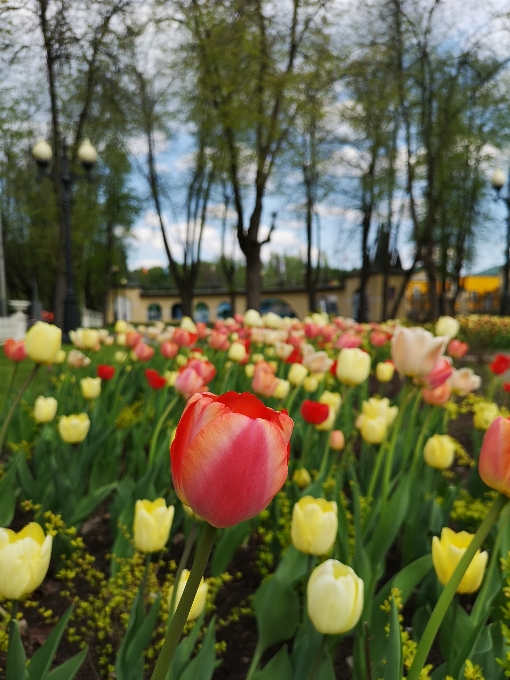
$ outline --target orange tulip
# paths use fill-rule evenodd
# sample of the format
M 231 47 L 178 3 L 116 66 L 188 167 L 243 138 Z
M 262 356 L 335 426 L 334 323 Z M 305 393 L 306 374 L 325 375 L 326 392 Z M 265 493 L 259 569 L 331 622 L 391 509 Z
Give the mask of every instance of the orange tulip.
M 510 419 L 501 417 L 497 417 L 488 428 L 485 435 L 480 453 L 478 469 L 481 479 L 490 487 L 510 497 Z

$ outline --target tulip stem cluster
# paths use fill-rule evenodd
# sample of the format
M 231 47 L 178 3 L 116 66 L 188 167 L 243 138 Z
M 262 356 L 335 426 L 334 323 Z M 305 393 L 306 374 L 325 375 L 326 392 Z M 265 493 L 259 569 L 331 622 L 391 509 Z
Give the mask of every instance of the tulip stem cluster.
M 432 613 L 416 651 L 413 663 L 406 680 L 419 680 L 420 674 L 426 661 L 429 652 L 442 621 L 465 573 L 475 555 L 493 526 L 497 521 L 503 508 L 509 500 L 507 496 L 498 494 L 487 515 L 466 549 L 451 577 L 448 581 Z
M 35 364 L 32 370 L 21 387 L 18 393 L 14 399 L 3 423 L 0 433 L 0 453 L 1 453 L 9 425 L 12 418 L 24 394 L 37 373 L 40 364 Z
M 157 424 L 152 437 L 151 441 L 149 454 L 148 461 L 148 466 L 151 467 L 154 463 L 155 454 L 157 449 L 157 444 L 160 432 L 163 424 L 169 415 L 173 408 L 177 402 L 179 397 L 178 396 L 172 399 L 161 416 Z
M 200 584 L 214 541 L 217 529 L 206 522 L 197 550 L 196 556 L 185 588 L 169 627 L 166 638 L 150 680 L 165 680 L 175 651 L 178 645 L 180 637 Z

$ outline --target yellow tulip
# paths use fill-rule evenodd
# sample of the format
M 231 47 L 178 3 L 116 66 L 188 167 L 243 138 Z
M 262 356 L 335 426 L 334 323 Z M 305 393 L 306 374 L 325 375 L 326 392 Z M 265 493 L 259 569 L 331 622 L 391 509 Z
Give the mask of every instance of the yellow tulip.
M 279 379 L 277 386 L 272 396 L 279 400 L 285 399 L 288 395 L 290 388 L 290 384 L 288 380 Z
M 373 418 L 382 417 L 388 426 L 392 424 L 398 413 L 398 406 L 390 406 L 389 398 L 378 399 L 380 398 L 371 398 L 362 402 L 362 414 L 368 418 Z
M 233 342 L 230 346 L 228 353 L 228 358 L 236 363 L 240 363 L 244 361 L 246 357 L 247 352 L 246 351 L 245 345 L 239 342 Z
M 311 483 L 311 476 L 306 468 L 301 468 L 295 470 L 293 474 L 292 479 L 300 489 L 303 489 Z
M 474 535 L 464 531 L 457 533 L 449 528 L 442 528 L 440 539 L 434 535 L 432 542 L 432 558 L 437 577 L 442 585 L 446 585 Z M 483 579 L 488 558 L 488 553 L 478 550 L 464 575 L 457 589 L 457 593 L 473 593 L 479 589 Z
M 158 498 L 153 502 L 146 500 L 137 500 L 135 506 L 134 529 L 134 541 L 136 549 L 143 552 L 154 552 L 163 550 L 168 540 L 175 510 L 174 505 L 167 508 L 164 498 Z
M 178 372 L 174 371 L 165 371 L 164 376 L 165 377 L 167 381 L 167 385 L 170 387 L 174 387 L 175 385 L 176 380 L 178 376 Z
M 388 361 L 386 362 L 379 362 L 376 367 L 376 377 L 378 381 L 384 383 L 391 382 L 393 378 L 395 370 L 394 364 Z
M 53 325 L 38 321 L 28 330 L 25 339 L 25 347 L 28 357 L 38 364 L 50 364 L 54 362 L 58 355 L 61 349 L 62 337 L 61 329 Z
M 255 327 L 262 326 L 263 322 L 260 313 L 256 310 L 250 309 L 245 312 L 244 317 L 244 325 L 251 327 Z
M 455 318 L 448 316 L 443 316 L 438 319 L 436 324 L 435 331 L 435 336 L 446 336 L 450 338 L 454 338 L 458 333 L 460 329 L 460 323 Z
M 363 601 L 364 583 L 351 568 L 336 560 L 331 559 L 326 561 L 313 570 L 307 585 L 307 605 L 309 617 L 317 630 L 323 634 L 340 634 L 351 630 L 359 621 L 363 607 Z
M 188 358 L 182 354 L 177 354 L 176 358 L 176 362 L 179 367 L 185 367 L 188 362 Z
M 197 333 L 197 327 L 190 317 L 186 316 L 183 316 L 180 323 L 180 327 L 186 330 L 190 333 L 194 333 L 193 334 Z
M 322 555 L 328 552 L 335 542 L 338 525 L 338 511 L 336 502 L 310 496 L 304 496 L 294 505 L 291 523 L 291 538 L 295 547 L 302 552 L 309 554 Z
M 9 529 L 0 528 L 0 595 L 6 599 L 17 600 L 26 595 L 31 593 L 39 587 L 45 578 L 50 561 L 52 545 L 52 535 L 45 536 L 43 531 L 38 523 L 30 523 L 17 533 Z
M 100 345 L 100 337 L 98 329 L 88 329 L 81 329 L 83 347 L 86 349 L 99 349 Z
M 361 436 L 365 442 L 373 444 L 379 444 L 385 439 L 387 432 L 387 423 L 383 417 L 370 418 L 362 414 L 356 419 L 356 425 L 360 430 Z
M 429 438 L 425 445 L 423 454 L 426 464 L 433 468 L 441 470 L 447 469 L 453 464 L 455 457 L 455 444 L 450 436 L 436 434 Z
M 126 360 L 128 356 L 126 352 L 122 351 L 116 351 L 114 354 L 114 361 L 118 363 L 124 363 Z
M 91 377 L 81 378 L 80 383 L 82 395 L 85 399 L 90 400 L 97 398 L 101 392 L 101 378 L 99 377 L 93 378 Z
M 289 371 L 288 378 L 289 382 L 294 386 L 297 386 L 302 384 L 308 373 L 308 369 L 301 364 L 293 363 Z
M 245 373 L 246 377 L 251 378 L 249 379 L 253 378 L 255 370 L 255 365 L 252 363 L 250 363 L 245 365 Z
M 82 442 L 87 436 L 90 426 L 90 419 L 86 413 L 81 413 L 79 414 L 73 414 L 69 416 L 61 416 L 59 421 L 58 428 L 61 438 L 66 442 L 72 444 L 77 444 Z
M 192 621 L 199 617 L 205 607 L 208 588 L 208 585 L 202 577 L 191 608 L 186 621 Z M 180 601 L 190 573 L 188 570 L 184 569 L 181 574 L 177 588 L 177 591 L 175 601 L 175 609 Z M 170 605 L 172 597 L 174 586 L 169 589 L 168 604 Z
M 304 379 L 303 383 L 303 387 L 304 391 L 311 393 L 315 392 L 318 388 L 319 384 L 319 382 L 315 376 L 308 376 Z
M 326 420 L 319 424 L 315 425 L 315 429 L 319 431 L 327 431 L 332 430 L 333 426 L 334 426 L 337 414 L 336 410 L 332 406 L 328 406 L 329 410 L 328 416 Z
M 126 321 L 124 320 L 119 319 L 115 324 L 115 325 L 114 329 L 115 333 L 126 333 L 128 329 L 128 325 Z
M 37 423 L 47 423 L 52 421 L 56 414 L 58 403 L 54 397 L 50 397 L 46 398 L 40 395 L 36 400 L 34 406 L 34 418 Z
M 334 409 L 337 414 L 340 409 L 342 401 L 341 396 L 338 392 L 332 392 L 325 390 L 319 398 L 319 402 L 327 405 Z
M 337 362 L 336 371 L 337 379 L 342 383 L 353 386 L 363 383 L 368 377 L 370 373 L 371 363 L 371 359 L 369 354 L 357 348 L 343 348 L 340 352 Z
M 260 353 L 254 353 L 251 358 L 252 363 L 256 364 L 257 363 L 261 361 L 264 361 L 264 355 Z
M 65 350 L 62 349 L 57 353 L 53 362 L 55 364 L 63 364 L 66 359 L 66 354 Z

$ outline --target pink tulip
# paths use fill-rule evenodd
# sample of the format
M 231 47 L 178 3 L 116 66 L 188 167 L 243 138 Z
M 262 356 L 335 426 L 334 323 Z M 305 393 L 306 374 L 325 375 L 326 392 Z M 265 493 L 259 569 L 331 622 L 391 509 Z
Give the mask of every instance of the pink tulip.
M 455 359 L 462 359 L 469 349 L 469 345 L 457 339 L 452 339 L 449 344 L 447 352 L 451 357 Z
M 149 361 L 153 357 L 155 352 L 154 348 L 150 346 L 143 342 L 138 342 L 134 348 L 134 353 L 139 361 L 144 361 L 142 362 Z
M 272 367 L 266 361 L 261 361 L 256 364 L 252 384 L 252 389 L 257 394 L 266 397 L 271 397 L 273 394 L 278 384 L 278 380 L 274 374 Z
M 185 399 L 189 399 L 193 395 L 197 393 L 202 392 L 206 389 L 206 383 L 199 373 L 192 367 L 188 366 L 178 373 L 175 384 L 175 388 L 178 393 L 182 395 Z
M 501 417 L 497 417 L 488 428 L 484 438 L 480 454 L 478 468 L 481 479 L 491 488 L 496 490 L 505 495 L 510 497 L 510 419 Z
M 387 334 L 384 331 L 374 330 L 370 335 L 369 340 L 373 347 L 380 347 L 384 346 L 389 339 Z
M 131 348 L 135 348 L 142 340 L 142 336 L 140 333 L 133 331 L 128 331 L 126 334 L 126 345 Z
M 338 349 L 351 348 L 358 348 L 362 343 L 362 338 L 359 336 L 348 332 L 344 332 L 339 338 L 336 342 L 334 346 Z
M 451 364 L 451 360 L 445 357 L 441 357 L 436 364 L 431 372 L 419 381 L 427 388 L 432 390 L 438 387 L 447 381 L 453 373 L 453 369 Z
M 173 359 L 177 354 L 179 350 L 179 347 L 175 342 L 166 341 L 161 344 L 160 349 L 161 353 L 165 358 L 169 359 Z
M 192 359 L 188 362 L 187 367 L 192 368 L 199 374 L 206 384 L 210 382 L 215 376 L 217 371 L 214 365 L 210 361 L 206 360 Z
M 215 350 L 226 351 L 229 349 L 230 345 L 227 332 L 217 330 L 213 330 L 210 337 L 209 342 L 210 347 Z
M 422 397 L 424 402 L 430 405 L 437 406 L 443 406 L 449 399 L 452 393 L 452 390 L 448 382 L 445 382 L 433 389 L 422 388 Z

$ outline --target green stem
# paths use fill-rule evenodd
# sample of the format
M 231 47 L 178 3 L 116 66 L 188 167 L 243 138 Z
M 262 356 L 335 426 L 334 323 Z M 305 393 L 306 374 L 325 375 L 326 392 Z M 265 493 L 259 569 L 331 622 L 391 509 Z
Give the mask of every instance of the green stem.
M 224 378 L 222 382 L 220 393 L 220 394 L 224 394 L 226 391 L 228 384 L 229 379 L 235 365 L 237 365 L 233 361 L 225 373 Z
M 261 658 L 262 657 L 263 649 L 257 644 L 246 678 L 246 680 L 250 680 L 257 669 Z
M 14 385 L 19 366 L 19 362 L 16 362 L 14 366 L 12 371 L 10 380 L 6 395 L 4 406 L 8 403 L 9 397 Z
M 386 455 L 383 477 L 382 493 L 381 495 L 383 506 L 387 498 L 395 451 L 396 443 L 400 429 L 400 427 L 406 407 L 412 396 L 412 392 L 407 394 L 402 399 L 402 405 L 399 409 L 397 417 L 393 425 L 392 435 L 389 449 Z
M 182 573 L 188 561 L 196 536 L 198 529 L 198 524 L 195 520 L 188 537 L 174 577 L 174 585 L 169 610 L 168 623 L 170 623 L 174 615 L 175 603 L 179 581 Z
M 14 399 L 10 408 L 6 416 L 0 432 L 0 454 L 1 454 L 8 428 L 8 427 L 16 409 L 28 387 L 35 376 L 39 368 L 39 364 L 35 364 L 34 367 L 22 385 L 18 393 Z
M 159 419 L 156 427 L 153 434 L 151 441 L 148 460 L 148 466 L 150 467 L 153 465 L 155 456 L 157 443 L 160 432 L 164 422 L 172 410 L 176 403 L 178 399 L 177 395 L 168 405 L 163 413 Z
M 315 660 L 307 680 L 314 680 L 318 671 L 320 667 L 326 645 L 327 639 L 326 635 L 322 635 L 320 646 Z
M 313 426 L 308 423 L 308 428 L 307 432 L 303 446 L 302 457 L 301 455 L 300 463 L 301 467 L 306 467 L 305 464 L 313 433 Z
M 298 392 L 299 392 L 301 386 L 300 385 L 296 385 L 289 395 L 287 404 L 285 405 L 284 405 L 286 409 L 289 414 L 290 415 L 293 404 Z
M 367 494 L 367 500 L 373 497 L 377 480 L 379 476 L 380 470 L 385 453 L 386 445 L 386 438 L 381 444 L 378 451 L 376 455 L 376 461 L 372 471 L 371 477 L 369 483 Z
M 413 663 L 408 673 L 407 680 L 419 680 L 420 674 L 426 661 L 429 652 L 446 612 L 469 565 L 491 529 L 496 522 L 503 508 L 509 501 L 508 497 L 502 494 L 498 494 L 487 515 L 470 542 L 442 593 L 433 611 L 417 648 Z
M 10 620 L 12 621 L 16 621 L 19 608 L 19 600 L 13 600 L 12 603 L 10 615 Z
M 217 529 L 206 522 L 197 550 L 197 553 L 187 583 L 168 630 L 167 635 L 150 680 L 165 680 L 169 668 L 189 613 L 205 570 L 215 537 Z

